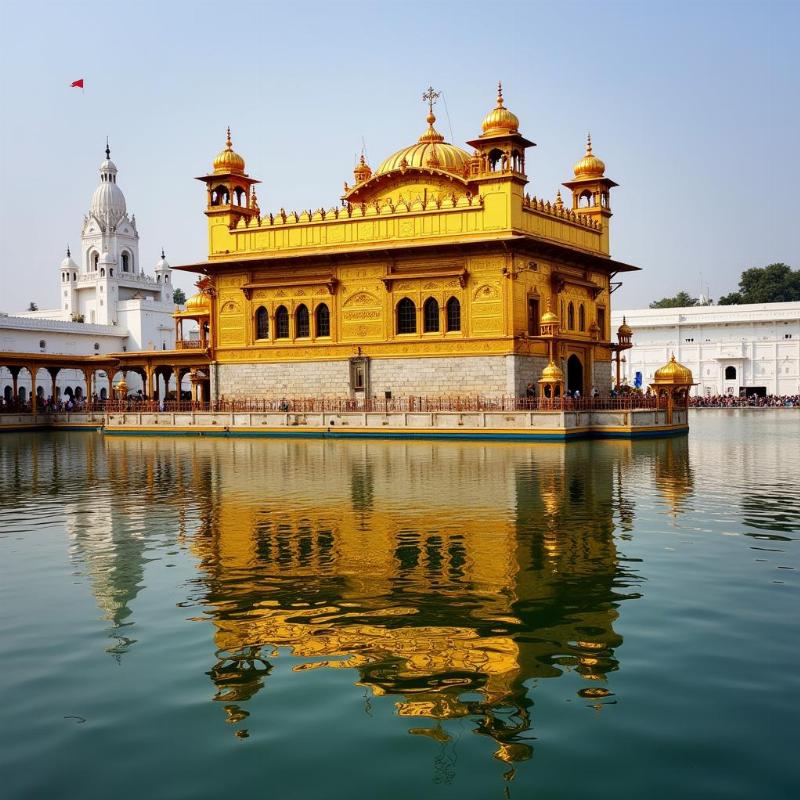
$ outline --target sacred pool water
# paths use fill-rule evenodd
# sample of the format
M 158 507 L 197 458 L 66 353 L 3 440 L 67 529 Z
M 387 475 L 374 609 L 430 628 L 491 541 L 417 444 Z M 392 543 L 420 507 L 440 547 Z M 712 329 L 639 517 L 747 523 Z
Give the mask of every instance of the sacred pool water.
M 800 640 L 800 415 L 791 410 L 694 412 L 690 437 L 648 441 L 551 444 L 402 443 L 104 437 L 98 433 L 4 434 L 0 439 L 0 771 L 4 798 L 374 798 L 689 797 L 720 798 L 789 797 L 796 771 Z

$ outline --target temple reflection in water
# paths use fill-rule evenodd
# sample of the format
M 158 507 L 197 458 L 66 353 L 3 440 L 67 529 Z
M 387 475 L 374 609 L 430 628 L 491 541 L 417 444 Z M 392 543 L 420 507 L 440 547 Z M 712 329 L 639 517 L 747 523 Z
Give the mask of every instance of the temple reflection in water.
M 81 461 L 88 480 L 97 484 L 99 494 L 66 503 L 73 558 L 84 568 L 116 643 L 108 649 L 119 657 L 133 641 L 131 604 L 141 590 L 148 550 L 159 544 L 185 544 L 200 562 L 187 605 L 201 606 L 214 627 L 215 652 L 209 654 L 208 671 L 216 700 L 240 737 L 257 721 L 256 693 L 269 690 L 270 673 L 284 652 L 298 659 L 293 669 L 352 669 L 369 696 L 392 696 L 398 715 L 408 718 L 408 732 L 448 743 L 448 719 L 469 716 L 477 732 L 495 740 L 495 756 L 511 763 L 531 756 L 536 680 L 571 673 L 580 677 L 579 697 L 598 708 L 615 701 L 613 682 L 623 639 L 615 629 L 621 601 L 638 596 L 642 580 L 617 550 L 631 529 L 635 508 L 630 496 L 637 474 L 653 473 L 665 504 L 675 514 L 693 491 L 685 438 L 639 442 L 518 445 L 227 441 L 187 439 L 124 439 L 87 436 L 71 440 L 70 466 Z M 67 465 L 57 447 L 17 481 L 19 487 L 50 481 L 56 488 Z M 124 503 L 111 502 L 115 487 L 126 486 Z

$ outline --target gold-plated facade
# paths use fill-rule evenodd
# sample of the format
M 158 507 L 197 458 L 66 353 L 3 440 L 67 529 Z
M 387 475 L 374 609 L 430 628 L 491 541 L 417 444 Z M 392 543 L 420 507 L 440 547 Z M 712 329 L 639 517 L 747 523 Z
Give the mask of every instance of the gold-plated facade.
M 560 195 L 548 202 L 526 194 L 526 151 L 535 145 L 519 133 L 519 119 L 506 107 L 500 86 L 496 104 L 483 121 L 480 135 L 469 143 L 472 153 L 446 141 L 436 128 L 433 106 L 438 94 L 431 88 L 423 96 L 428 105 L 427 127 L 417 141 L 388 157 L 373 171 L 362 156 L 354 171 L 354 185 L 346 184 L 340 204 L 297 211 L 261 211 L 255 198 L 255 182 L 234 159 L 230 138 L 206 177 L 209 257 L 205 262 L 182 267 L 208 276 L 211 301 L 210 342 L 215 363 L 222 365 L 348 360 L 357 351 L 370 359 L 515 356 L 516 386 L 539 379 L 542 367 L 551 359 L 563 369 L 572 355 L 581 365 L 578 389 L 587 394 L 600 373 L 610 376 L 612 348 L 610 328 L 612 276 L 635 268 L 609 258 L 610 189 L 617 184 L 604 176 L 604 164 L 588 150 L 573 180 L 563 184 L 573 191 L 573 207 L 567 208 Z M 539 310 L 549 305 L 559 317 L 560 325 L 549 343 L 540 330 Z M 319 324 L 317 310 L 324 306 L 325 326 Z M 435 302 L 436 311 L 426 318 L 424 308 Z M 460 313 L 448 319 L 448 303 Z

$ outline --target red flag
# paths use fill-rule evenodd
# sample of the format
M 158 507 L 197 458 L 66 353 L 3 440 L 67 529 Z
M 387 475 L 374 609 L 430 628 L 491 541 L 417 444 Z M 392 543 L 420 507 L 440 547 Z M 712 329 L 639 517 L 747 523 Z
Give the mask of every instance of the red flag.
M 76 80 L 71 83 L 70 88 L 74 88 L 75 87 L 83 89 L 84 87 L 84 79 L 82 78 L 77 80 Z

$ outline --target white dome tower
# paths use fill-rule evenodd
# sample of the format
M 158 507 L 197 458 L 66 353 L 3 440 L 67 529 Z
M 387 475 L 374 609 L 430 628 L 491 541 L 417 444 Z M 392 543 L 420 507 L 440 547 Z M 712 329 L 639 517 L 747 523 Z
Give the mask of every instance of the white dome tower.
M 165 257 L 164 249 L 162 248 L 161 253 L 161 257 L 157 263 L 154 270 L 156 278 L 156 282 L 162 286 L 162 298 L 163 302 L 172 303 L 173 291 L 173 287 L 171 281 L 171 275 L 172 269 Z
M 110 157 L 110 149 L 107 141 L 104 159 L 99 168 L 100 182 L 93 194 L 89 213 L 85 216 L 81 237 L 81 259 L 79 275 L 79 289 L 92 287 L 94 291 L 79 293 L 80 307 L 74 312 L 83 315 L 86 322 L 117 324 L 116 306 L 120 296 L 118 289 L 120 280 L 136 277 L 143 274 L 139 263 L 138 236 L 135 217 L 128 217 L 125 198 L 117 182 L 118 169 Z

